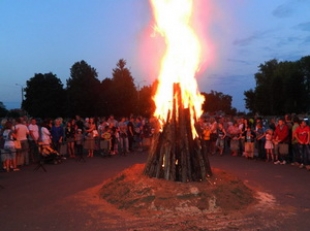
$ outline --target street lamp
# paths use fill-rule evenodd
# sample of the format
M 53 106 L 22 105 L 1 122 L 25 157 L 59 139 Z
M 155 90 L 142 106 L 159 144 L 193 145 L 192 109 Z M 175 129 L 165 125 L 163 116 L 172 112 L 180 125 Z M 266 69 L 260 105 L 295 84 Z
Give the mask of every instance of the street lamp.
M 22 103 L 24 99 L 24 86 L 16 83 L 15 85 L 18 86 L 22 87 L 21 88 L 21 98 L 22 102 L 21 100 Z

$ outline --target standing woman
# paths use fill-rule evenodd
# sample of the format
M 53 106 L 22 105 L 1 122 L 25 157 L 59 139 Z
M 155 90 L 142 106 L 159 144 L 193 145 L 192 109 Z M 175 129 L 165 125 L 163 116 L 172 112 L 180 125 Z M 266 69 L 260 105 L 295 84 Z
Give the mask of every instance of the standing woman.
M 75 140 L 75 136 L 76 130 L 73 123 L 72 124 L 72 120 L 69 120 L 66 125 L 65 130 L 65 137 L 67 144 L 67 151 L 70 158 L 75 158 L 75 144 L 74 146 Z
M 4 162 L 4 166 L 3 166 L 6 171 L 9 172 L 11 167 L 13 171 L 18 171 L 16 159 L 16 151 L 15 147 L 14 142 L 13 140 L 16 138 L 16 134 L 12 131 L 12 123 L 9 121 L 7 121 L 4 126 L 3 137 L 5 143 L 4 144 L 4 152 L 2 155 L 2 161 Z
M 96 125 L 93 117 L 90 117 L 89 119 L 88 126 L 85 131 L 86 135 L 85 138 L 84 149 L 88 150 L 88 157 L 92 158 L 93 157 L 93 153 L 95 148 L 95 141 L 94 132 L 96 129 Z

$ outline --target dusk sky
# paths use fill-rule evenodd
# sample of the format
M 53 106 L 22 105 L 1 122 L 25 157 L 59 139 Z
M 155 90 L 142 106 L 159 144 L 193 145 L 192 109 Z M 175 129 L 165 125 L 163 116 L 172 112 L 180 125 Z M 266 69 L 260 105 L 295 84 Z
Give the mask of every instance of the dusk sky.
M 0 89 L 0 102 L 3 102 L 7 109 L 19 108 L 21 101 L 21 88 L 26 86 L 26 81 L 33 77 L 35 73 L 47 73 L 51 72 L 61 79 L 62 83 L 66 88 L 66 81 L 70 76 L 70 68 L 76 62 L 84 60 L 97 70 L 99 80 L 112 77 L 112 71 L 119 59 L 125 59 L 136 84 L 140 86 L 151 84 L 157 77 L 159 70 L 159 62 L 165 48 L 161 36 L 153 32 L 154 24 L 152 11 L 148 0 L 31 0 L 24 1 L 9 0 L 0 0 L 0 76 L 1 80 Z M 203 53 L 201 60 L 201 66 L 196 75 L 200 91 L 208 93 L 212 90 L 233 96 L 233 107 L 244 112 L 244 91 L 255 87 L 254 75 L 258 70 L 258 66 L 274 58 L 280 61 L 295 61 L 304 56 L 310 55 L 310 0 L 194 0 L 195 5 L 194 12 L 195 29 L 202 43 Z

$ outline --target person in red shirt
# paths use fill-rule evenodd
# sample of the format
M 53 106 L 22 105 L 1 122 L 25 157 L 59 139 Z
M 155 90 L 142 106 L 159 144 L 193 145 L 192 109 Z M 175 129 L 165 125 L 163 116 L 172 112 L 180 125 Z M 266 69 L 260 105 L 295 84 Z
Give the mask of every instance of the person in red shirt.
M 289 153 L 288 154 L 289 135 L 289 129 L 287 125 L 285 123 L 284 119 L 280 118 L 276 127 L 274 134 L 274 138 L 275 150 L 274 148 L 275 154 L 275 160 L 274 164 L 286 164 L 286 159 Z
M 295 130 L 293 135 L 296 139 L 298 143 L 298 146 L 299 154 L 301 157 L 302 161 L 299 167 L 301 168 L 306 167 L 309 171 L 310 169 L 310 164 L 309 166 L 310 160 L 310 152 L 309 148 L 310 134 L 310 129 L 305 120 L 301 120 L 300 124 Z

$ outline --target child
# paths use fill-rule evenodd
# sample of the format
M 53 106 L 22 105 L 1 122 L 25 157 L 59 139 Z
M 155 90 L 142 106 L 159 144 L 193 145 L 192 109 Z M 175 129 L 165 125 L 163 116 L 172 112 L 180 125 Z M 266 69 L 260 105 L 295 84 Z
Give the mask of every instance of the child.
M 83 160 L 85 161 L 83 157 L 83 148 L 84 134 L 83 136 L 82 131 L 81 129 L 77 129 L 77 131 L 74 138 L 75 140 L 75 144 L 77 155 L 79 158 L 79 160 Z
M 108 126 L 106 126 L 104 131 L 101 135 L 100 146 L 101 151 L 102 149 L 101 155 L 104 157 L 109 155 L 111 150 L 111 138 L 112 140 L 111 128 Z
M 266 162 L 272 161 L 273 163 L 274 161 L 274 152 L 273 154 L 274 145 L 272 139 L 273 141 L 273 130 L 269 129 L 268 129 L 265 134 L 264 137 L 265 135 L 265 142 L 266 158 Z
M 219 154 L 222 155 L 223 155 L 224 145 L 224 140 L 226 136 L 226 132 L 224 128 L 222 123 L 218 123 L 217 134 L 216 146 L 219 151 Z
M 249 125 L 243 133 L 242 132 L 242 137 L 244 137 L 244 142 L 245 140 L 244 146 L 245 144 L 245 154 L 244 154 L 247 159 L 253 159 L 254 157 L 254 151 L 255 147 L 254 142 L 256 137 L 256 133 L 255 132 L 251 130 L 250 126 Z

